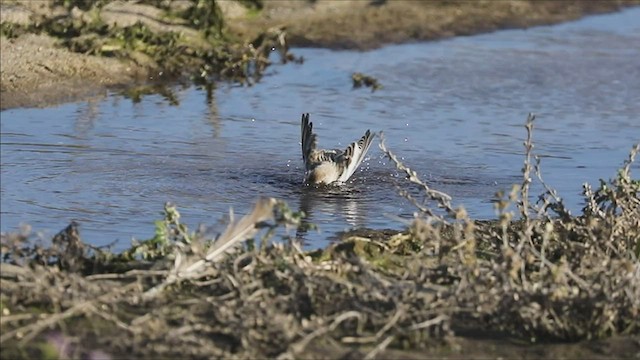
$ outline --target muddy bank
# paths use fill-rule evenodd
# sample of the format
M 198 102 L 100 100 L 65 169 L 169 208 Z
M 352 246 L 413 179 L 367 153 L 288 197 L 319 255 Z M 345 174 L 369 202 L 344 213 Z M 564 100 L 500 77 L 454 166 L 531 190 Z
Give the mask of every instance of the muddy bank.
M 247 83 L 258 81 L 262 71 L 270 64 L 269 55 L 273 49 L 280 50 L 282 61 L 296 60 L 287 51 L 287 44 L 282 31 L 276 28 L 261 31 L 253 41 L 233 40 L 223 32 L 223 14 L 215 2 L 187 1 L 161 3 L 150 1 L 133 2 L 115 1 L 87 2 L 47 1 L 40 2 L 2 1 L 2 109 L 23 106 L 44 106 L 104 90 L 110 87 L 162 81 L 185 80 L 205 85 L 220 80 Z
M 233 13 L 237 18 L 229 19 L 228 24 L 230 31 L 246 36 L 250 36 L 261 29 L 276 25 L 285 25 L 290 37 L 290 42 L 296 46 L 313 46 L 346 49 L 372 49 L 386 44 L 412 41 L 433 40 L 462 35 L 470 35 L 505 29 L 546 25 L 573 20 L 589 15 L 617 11 L 626 6 L 637 5 L 639 1 L 522 1 L 518 0 L 498 1 L 394 1 L 381 0 L 363 1 L 358 0 L 336 1 L 265 1 L 263 10 L 255 16 L 247 16 L 240 12 Z
M 626 6 L 637 5 L 640 1 L 485 1 L 481 2 L 417 1 L 272 1 L 218 2 L 219 8 L 204 8 L 197 2 L 165 2 L 143 1 L 135 3 L 116 1 L 99 2 L 95 8 L 78 7 L 72 2 L 2 0 L 0 13 L 2 25 L 1 50 L 1 108 L 43 106 L 87 97 L 115 86 L 124 86 L 169 78 L 172 69 L 180 67 L 195 69 L 187 78 L 199 73 L 220 75 L 224 65 L 237 72 L 243 72 L 242 54 L 257 55 L 264 34 L 272 34 L 276 42 L 286 37 L 286 46 L 316 46 L 338 48 L 368 49 L 391 43 L 437 39 L 459 35 L 468 35 L 508 28 L 520 28 L 573 20 L 585 15 L 616 11 Z M 138 36 L 146 45 L 142 48 L 126 43 L 113 43 L 117 37 Z M 49 24 L 54 17 L 66 19 L 61 30 L 59 20 L 56 28 L 44 30 L 43 24 Z M 218 15 L 224 22 L 203 25 L 205 19 L 215 19 Z M 219 36 L 211 36 L 217 26 L 221 26 Z M 267 62 L 259 60 L 260 66 L 268 66 Z M 42 28 L 36 34 L 33 27 Z
M 117 59 L 91 56 L 71 52 L 66 49 L 57 47 L 53 38 L 45 35 L 30 34 L 12 41 L 3 38 L 1 47 L 2 55 L 2 96 L 0 104 L 2 109 L 18 107 L 42 107 L 52 104 L 71 101 L 86 98 L 99 93 L 104 93 L 109 86 L 128 84 L 134 82 L 147 79 L 148 74 L 147 70 L 135 64 L 128 64 Z

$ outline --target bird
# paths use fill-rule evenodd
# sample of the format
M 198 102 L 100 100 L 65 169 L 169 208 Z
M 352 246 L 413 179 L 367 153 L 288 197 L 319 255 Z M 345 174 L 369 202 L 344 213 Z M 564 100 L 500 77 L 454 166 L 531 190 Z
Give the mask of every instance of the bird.
M 302 155 L 305 168 L 305 172 L 304 183 L 310 185 L 323 185 L 344 183 L 350 178 L 365 158 L 375 135 L 369 130 L 357 141 L 353 142 L 344 150 L 332 150 L 316 149 L 317 135 L 313 133 L 313 123 L 309 121 L 309 113 L 303 113 L 301 120 L 301 133 Z

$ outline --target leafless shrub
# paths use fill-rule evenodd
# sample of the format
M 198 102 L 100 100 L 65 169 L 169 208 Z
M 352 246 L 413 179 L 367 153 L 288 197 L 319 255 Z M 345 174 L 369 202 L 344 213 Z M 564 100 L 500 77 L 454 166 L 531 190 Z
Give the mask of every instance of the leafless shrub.
M 597 338 L 618 334 L 637 334 L 640 330 L 640 265 L 638 261 L 640 241 L 640 181 L 631 178 L 630 167 L 640 149 L 640 145 L 635 145 L 616 178 L 608 182 L 602 181 L 595 192 L 588 183 L 584 185 L 585 207 L 582 215 L 572 216 L 555 190 L 543 181 L 539 158 L 533 152 L 532 132 L 535 116 L 529 115 L 526 125 L 527 133 L 522 185 L 513 187 L 509 194 L 499 193 L 496 203 L 499 219 L 496 223 L 475 223 L 461 210 L 454 211 L 448 202 L 450 198 L 433 191 L 381 144 L 383 150 L 399 169 L 407 173 L 409 181 L 422 187 L 425 193 L 451 216 L 462 221 L 450 224 L 436 217 L 430 209 L 422 204 L 416 204 L 423 215 L 416 218 L 411 228 L 416 237 L 439 240 L 439 230 L 432 224 L 435 217 L 453 230 L 453 246 L 439 247 L 439 258 L 454 269 L 459 279 L 456 292 L 461 308 L 471 308 L 476 310 L 456 315 L 476 318 L 487 326 L 507 330 L 517 335 L 532 339 L 545 338 L 571 340 Z M 533 173 L 545 189 L 536 203 L 530 204 L 529 191 Z M 518 215 L 506 210 L 511 203 L 517 205 Z

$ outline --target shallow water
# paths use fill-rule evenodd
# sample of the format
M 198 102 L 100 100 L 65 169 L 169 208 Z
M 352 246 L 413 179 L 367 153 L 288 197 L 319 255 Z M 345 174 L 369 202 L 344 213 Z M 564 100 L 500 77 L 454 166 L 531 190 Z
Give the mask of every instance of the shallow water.
M 118 240 L 115 249 L 126 248 L 131 238 L 144 239 L 153 236 L 153 221 L 160 218 L 164 201 L 175 202 L 188 226 L 217 223 L 231 206 L 239 215 L 247 212 L 258 195 L 273 196 L 286 200 L 294 210 L 304 210 L 321 229 L 299 234 L 310 247 L 324 246 L 333 233 L 354 227 L 403 228 L 396 216 L 408 218 L 415 209 L 395 193 L 396 173 L 375 145 L 351 184 L 325 191 L 301 187 L 302 173 L 299 140 L 300 113 L 309 111 L 322 148 L 345 147 L 368 129 L 384 131 L 388 146 L 435 188 L 447 192 L 475 218 L 491 218 L 495 214 L 491 201 L 495 192 L 520 181 L 525 133 L 523 126 L 528 111 L 538 114 L 534 138 L 546 181 L 557 190 L 574 212 L 581 208 L 581 183 L 612 177 L 634 143 L 640 142 L 640 25 L 640 9 L 589 18 L 574 23 L 424 43 L 390 46 L 370 52 L 334 51 L 322 49 L 292 49 L 307 60 L 303 65 L 273 66 L 262 82 L 252 87 L 219 85 L 210 104 L 203 89 L 175 87 L 179 105 L 173 106 L 159 95 L 147 96 L 137 104 L 114 93 L 84 102 L 42 109 L 14 109 L 1 112 L 1 231 L 15 230 L 23 222 L 52 236 L 72 219 L 80 221 L 83 239 L 99 246 Z M 377 77 L 385 88 L 376 92 L 351 89 L 350 73 L 358 71 Z

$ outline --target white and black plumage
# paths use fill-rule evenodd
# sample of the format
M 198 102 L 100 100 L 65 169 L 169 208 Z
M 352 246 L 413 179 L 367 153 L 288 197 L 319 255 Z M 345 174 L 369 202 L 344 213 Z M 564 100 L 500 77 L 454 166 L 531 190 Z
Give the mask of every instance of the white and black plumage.
M 316 149 L 316 134 L 312 133 L 313 125 L 309 120 L 309 113 L 302 114 L 301 125 L 302 155 L 305 167 L 305 183 L 310 184 L 327 184 L 345 182 L 350 178 L 365 158 L 374 137 L 370 130 L 366 131 L 365 135 L 356 142 L 351 143 L 344 151 L 340 150 L 328 150 Z

